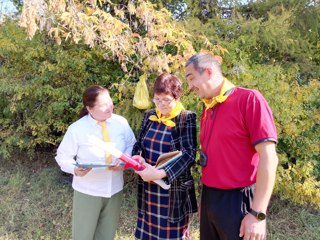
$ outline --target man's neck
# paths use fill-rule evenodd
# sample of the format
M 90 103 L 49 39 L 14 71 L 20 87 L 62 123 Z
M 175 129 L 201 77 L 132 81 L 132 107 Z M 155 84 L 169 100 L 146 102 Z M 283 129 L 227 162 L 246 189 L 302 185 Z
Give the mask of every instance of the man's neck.
M 213 86 L 214 90 L 212 92 L 212 96 L 209 98 L 212 98 L 217 97 L 220 93 L 221 89 L 223 85 L 224 81 L 223 77 L 221 75 L 221 79 L 220 77 L 212 80 L 214 84 L 215 83 L 217 84 L 216 86 L 215 84 Z

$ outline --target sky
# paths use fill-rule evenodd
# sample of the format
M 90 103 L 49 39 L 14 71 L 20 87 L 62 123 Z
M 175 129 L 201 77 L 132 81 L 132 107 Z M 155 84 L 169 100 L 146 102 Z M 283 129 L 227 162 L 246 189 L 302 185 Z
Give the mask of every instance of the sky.
M 12 0 L 0 0 L 0 15 L 6 14 L 8 13 L 15 12 L 16 10 L 14 6 L 11 1 Z

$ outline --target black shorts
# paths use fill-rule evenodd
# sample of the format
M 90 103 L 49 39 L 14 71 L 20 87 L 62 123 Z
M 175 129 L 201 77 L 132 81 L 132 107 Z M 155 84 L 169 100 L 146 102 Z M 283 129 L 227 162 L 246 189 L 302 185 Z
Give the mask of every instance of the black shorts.
M 248 212 L 251 207 L 255 185 L 253 185 L 243 188 L 232 189 L 228 190 L 212 188 L 203 185 L 201 200 L 200 221 L 200 240 L 232 240 L 243 239 L 239 237 L 241 221 Z

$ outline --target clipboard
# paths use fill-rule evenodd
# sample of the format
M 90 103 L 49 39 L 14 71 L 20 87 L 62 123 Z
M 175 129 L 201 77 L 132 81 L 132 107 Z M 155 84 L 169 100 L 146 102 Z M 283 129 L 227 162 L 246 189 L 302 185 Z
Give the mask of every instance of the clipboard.
M 83 168 L 99 168 L 104 167 L 102 168 L 108 167 L 112 167 L 116 166 L 115 164 L 111 164 L 99 163 L 79 163 L 77 162 L 72 165 L 75 165 L 76 167 Z

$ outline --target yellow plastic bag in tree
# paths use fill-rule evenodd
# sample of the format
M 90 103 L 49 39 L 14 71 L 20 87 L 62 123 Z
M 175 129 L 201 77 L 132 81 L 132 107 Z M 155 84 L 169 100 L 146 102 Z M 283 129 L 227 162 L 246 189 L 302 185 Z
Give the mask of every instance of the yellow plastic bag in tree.
M 146 82 L 147 75 L 146 74 L 142 74 L 144 75 L 140 76 L 139 81 L 137 84 L 134 95 L 133 102 L 133 106 L 139 109 L 147 109 L 151 106 L 151 102 L 149 98 L 149 93 L 148 88 Z

